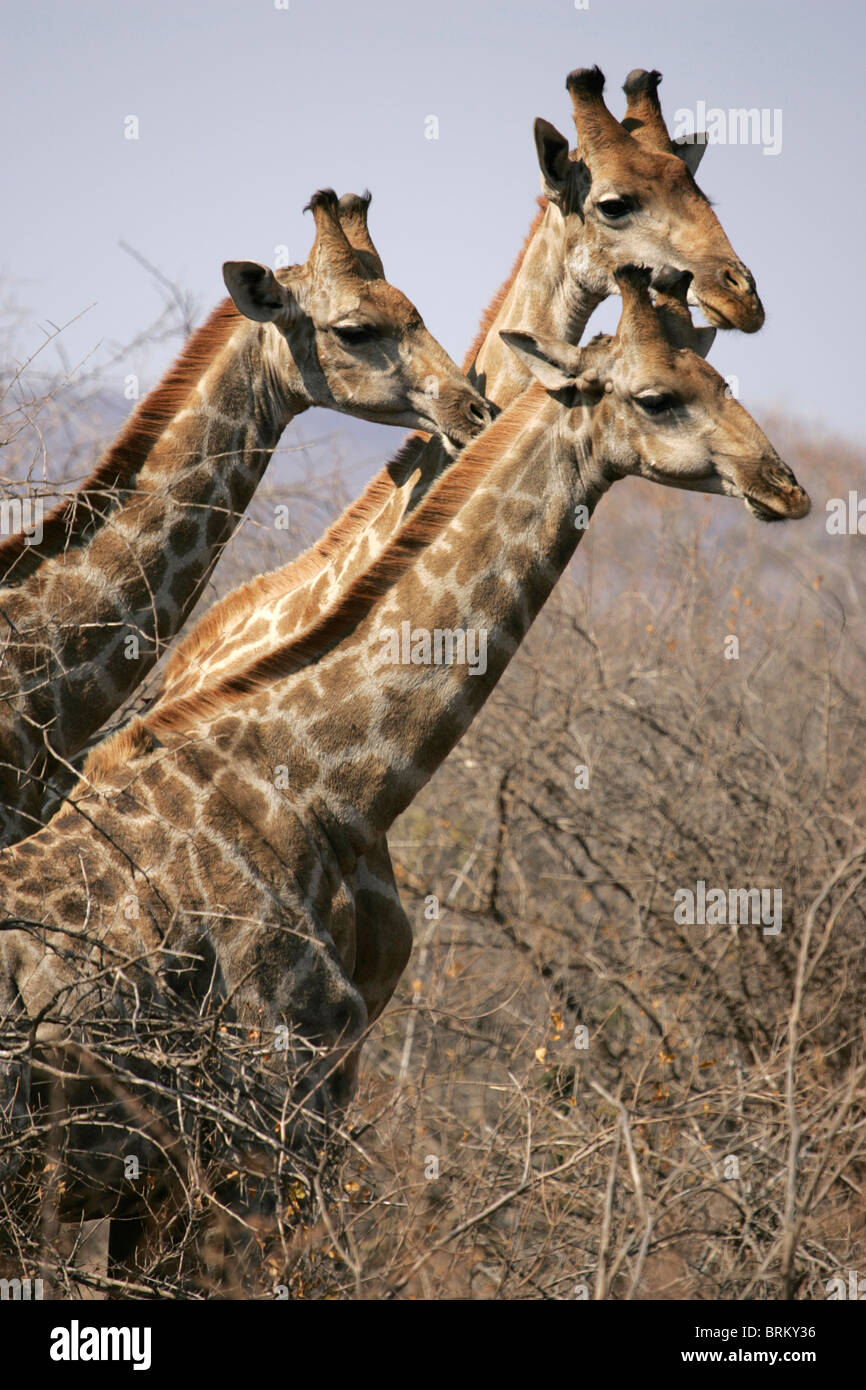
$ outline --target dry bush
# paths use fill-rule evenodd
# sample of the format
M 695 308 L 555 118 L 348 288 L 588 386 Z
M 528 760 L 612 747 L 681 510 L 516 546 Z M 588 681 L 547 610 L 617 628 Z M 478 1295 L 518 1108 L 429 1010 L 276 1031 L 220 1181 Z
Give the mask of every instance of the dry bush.
M 333 1058 L 287 1035 L 284 1047 L 234 1018 L 226 1000 L 192 1008 L 180 995 L 167 992 L 163 1000 L 129 996 L 136 1009 L 124 1022 L 96 1003 L 70 1023 L 59 1000 L 39 1020 L 60 1033 L 49 1045 L 35 1042 L 35 1028 L 0 1025 L 5 1082 L 11 1076 L 28 1086 L 27 1105 L 16 1105 L 13 1123 L 0 1128 L 0 1278 L 42 1278 L 51 1298 L 110 1296 L 200 1299 L 209 1296 L 244 1298 L 261 1296 L 264 1251 L 282 1264 L 294 1262 L 295 1227 L 303 1206 L 331 1200 L 333 1156 L 341 1137 L 339 1121 L 322 1106 L 319 1083 L 333 1068 Z M 110 1263 L 79 1258 L 78 1245 L 92 1246 L 95 1233 L 110 1234 Z

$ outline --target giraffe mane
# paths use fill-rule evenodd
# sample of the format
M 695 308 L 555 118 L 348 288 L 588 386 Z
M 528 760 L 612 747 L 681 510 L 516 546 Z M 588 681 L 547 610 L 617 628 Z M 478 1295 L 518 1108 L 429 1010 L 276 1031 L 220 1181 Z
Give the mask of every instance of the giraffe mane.
M 520 431 L 531 423 L 546 392 L 536 381 L 462 452 L 379 556 L 351 583 L 335 605 L 327 611 L 300 637 L 293 636 L 239 670 L 188 696 L 157 703 L 143 718 L 142 723 L 158 737 L 164 733 L 188 732 L 203 721 L 226 711 L 229 707 L 308 666 L 334 648 L 362 622 L 429 545 L 435 541 Z M 111 739 L 101 749 L 110 763 Z
M 119 730 L 91 751 L 84 764 L 78 790 L 85 790 L 88 785 L 100 785 L 110 778 L 110 774 L 137 757 L 143 756 L 153 751 L 156 745 L 156 739 L 137 716 L 127 725 Z
M 548 199 L 540 194 L 537 198 L 538 210 L 532 222 L 508 276 L 494 295 L 482 315 L 476 335 L 462 363 L 462 369 L 465 374 L 471 368 L 485 341 L 519 272 L 530 243 L 539 227 L 548 205 Z
M 173 699 L 182 696 L 185 676 L 192 675 L 198 662 L 229 621 L 249 617 L 264 603 L 289 592 L 323 571 L 332 555 L 379 514 L 395 489 L 403 485 L 411 474 L 414 462 L 427 436 L 417 431 L 408 437 L 390 462 L 373 477 L 362 492 L 316 542 L 294 560 L 277 570 L 255 577 L 216 603 L 177 647 L 166 664 L 159 699 L 174 686 Z M 484 311 L 476 337 L 464 359 L 462 370 L 467 372 L 477 356 L 518 274 L 528 248 L 543 218 L 549 201 L 543 195 L 537 198 L 538 208 L 510 272 Z
M 28 544 L 24 530 L 0 540 L 0 573 L 3 582 L 27 578 L 45 560 L 60 554 L 69 544 L 81 541 L 105 516 L 109 503 L 107 495 L 112 489 L 130 483 L 144 463 L 149 452 L 184 403 L 204 371 L 244 318 L 227 298 L 216 307 L 202 325 L 194 331 L 167 372 L 130 415 L 115 440 L 73 496 L 64 499 L 49 511 L 42 521 L 42 539 L 39 545 Z

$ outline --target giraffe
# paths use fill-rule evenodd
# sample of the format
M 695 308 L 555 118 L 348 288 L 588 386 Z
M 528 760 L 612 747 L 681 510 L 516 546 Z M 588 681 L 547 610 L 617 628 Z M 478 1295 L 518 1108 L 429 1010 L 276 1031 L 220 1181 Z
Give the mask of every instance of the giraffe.
M 506 335 L 535 381 L 468 446 L 390 542 L 310 633 L 302 653 L 291 641 L 257 653 L 245 669 L 135 720 L 90 755 L 80 786 L 46 829 L 0 854 L 0 988 L 6 1017 L 32 1020 L 40 1045 L 49 1046 L 98 1006 L 116 1018 L 182 983 L 197 998 L 230 998 L 235 1016 L 269 1032 L 290 1021 L 333 1052 L 318 1090 L 340 1108 L 354 1087 L 354 1056 L 370 1015 L 354 958 L 352 873 L 449 753 L 491 693 L 571 557 L 600 498 L 616 481 L 634 475 L 668 486 L 738 497 L 760 521 L 805 517 L 810 500 L 755 422 L 698 352 L 677 345 L 689 331 L 682 295 L 659 309 L 651 303 L 648 271 L 624 266 L 616 273 L 623 308 L 616 336 L 601 335 L 583 347 L 520 329 Z M 484 662 L 437 655 L 437 635 L 463 631 Z M 138 907 L 133 921 L 119 907 L 132 892 Z M 27 1098 L 19 1075 L 19 1105 Z
M 332 190 L 322 190 L 310 200 L 317 233 L 307 262 L 275 273 L 253 262 L 227 262 L 222 271 L 230 295 L 187 343 L 175 364 L 140 405 L 79 491 L 44 518 L 39 545 L 20 533 L 0 542 L 0 613 L 5 627 L 0 699 L 0 843 L 8 843 L 38 828 L 44 782 L 79 750 L 142 680 L 183 624 L 242 515 L 289 420 L 311 406 L 326 406 L 361 418 L 433 431 L 456 453 L 490 418 L 485 402 L 426 329 L 414 305 L 387 282 L 367 228 L 369 196 L 338 199 Z
M 462 365 L 495 405 L 505 409 L 533 378 L 523 362 L 505 346 L 498 331 L 508 323 L 577 342 L 596 304 L 616 288 L 614 266 L 632 258 L 654 267 L 656 284 L 675 285 L 682 271 L 693 271 L 688 294 L 718 326 L 758 330 L 765 315 L 751 274 L 735 256 L 713 212 L 692 178 L 706 146 L 670 140 L 657 98 L 661 74 L 636 68 L 623 84 L 629 107 L 621 125 L 604 104 L 604 74 L 596 68 L 573 70 L 566 80 L 580 150 L 569 153 L 567 140 L 548 122 L 538 118 L 533 130 L 545 197 L 511 275 L 485 312 L 479 332 Z M 314 548 L 273 574 L 260 576 L 215 605 L 170 657 L 158 699 L 165 703 L 191 695 L 248 663 L 265 644 L 294 639 L 301 650 L 307 631 L 391 539 L 451 463 L 438 443 L 415 438 L 375 478 Z M 385 840 L 359 860 L 353 883 L 362 979 L 377 980 L 378 995 L 366 994 L 371 1020 L 378 1016 L 390 996 L 411 950 L 412 930 L 401 903 Z M 375 964 L 382 955 L 394 963 L 390 979 Z M 713 330 L 694 330 L 700 338 Z

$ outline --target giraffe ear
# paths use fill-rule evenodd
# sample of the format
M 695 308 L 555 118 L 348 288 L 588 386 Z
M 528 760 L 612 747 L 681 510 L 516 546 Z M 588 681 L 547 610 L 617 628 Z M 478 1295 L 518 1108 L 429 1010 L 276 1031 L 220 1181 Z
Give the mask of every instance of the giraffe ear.
M 687 166 L 692 174 L 695 174 L 707 147 L 707 132 L 700 132 L 687 136 L 679 137 L 671 141 L 673 151 Z
M 703 358 L 706 358 L 715 339 L 717 331 L 715 327 L 707 326 L 703 327 L 698 327 L 693 330 L 694 336 L 694 342 L 691 349 Z
M 542 176 L 542 186 L 545 196 L 558 204 L 562 200 L 570 170 L 569 149 L 568 141 L 551 123 L 540 117 L 533 122 L 533 131 L 539 165 Z
M 289 291 L 279 283 L 271 270 L 260 264 L 247 261 L 223 263 L 223 279 L 235 306 L 242 315 L 257 322 L 270 322 L 283 315 L 294 301 Z
M 576 386 L 581 369 L 582 349 L 561 340 L 520 330 L 505 330 L 500 332 L 501 339 L 515 354 L 534 377 L 550 392 Z

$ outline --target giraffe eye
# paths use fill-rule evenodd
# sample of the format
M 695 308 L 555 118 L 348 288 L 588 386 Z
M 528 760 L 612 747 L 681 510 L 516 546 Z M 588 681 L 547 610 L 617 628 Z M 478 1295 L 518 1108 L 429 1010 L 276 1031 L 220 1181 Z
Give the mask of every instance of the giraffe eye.
M 599 200 L 596 204 L 597 209 L 601 212 L 606 219 L 613 221 L 621 219 L 631 211 L 631 204 L 629 200 L 622 198 L 610 197 Z
M 343 324 L 341 325 L 332 325 L 331 330 L 340 341 L 348 345 L 354 345 L 371 341 L 375 335 L 373 330 L 370 326 L 361 324 Z
M 648 393 L 635 398 L 637 405 L 649 416 L 656 417 L 664 414 L 674 409 L 678 404 L 678 398 L 670 393 Z

